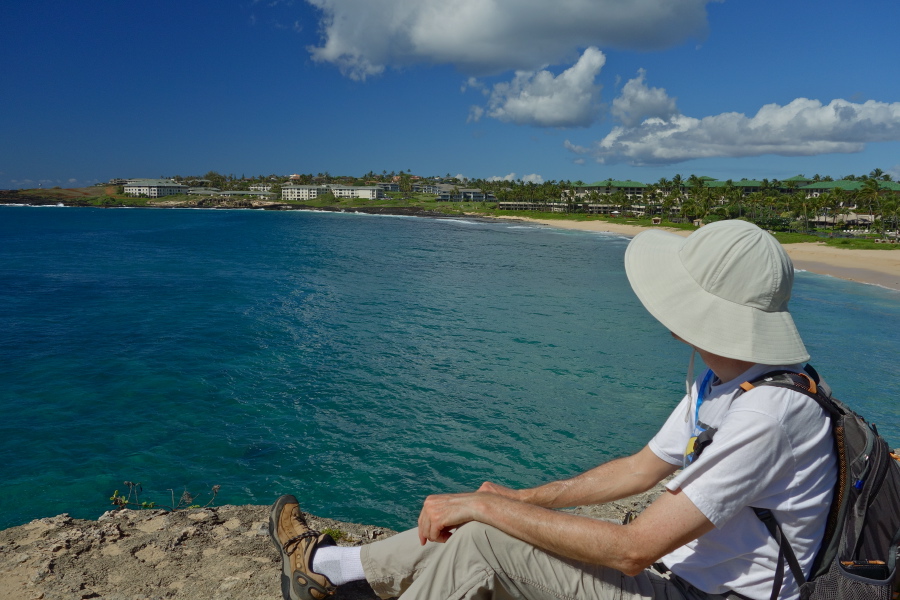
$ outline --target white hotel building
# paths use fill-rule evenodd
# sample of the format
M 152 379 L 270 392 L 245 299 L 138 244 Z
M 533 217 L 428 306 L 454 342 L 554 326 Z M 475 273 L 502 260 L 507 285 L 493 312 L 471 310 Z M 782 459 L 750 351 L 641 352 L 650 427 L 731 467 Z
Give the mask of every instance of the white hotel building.
M 189 187 L 170 180 L 160 179 L 133 179 L 128 181 L 124 186 L 124 194 L 135 196 L 143 196 L 151 198 L 156 198 L 170 195 L 187 194 Z
M 320 186 L 291 185 L 282 186 L 282 200 L 287 201 L 307 201 L 315 199 L 319 196 L 328 193 L 333 194 L 335 198 L 349 198 L 372 199 L 384 198 L 384 192 L 377 186 L 365 187 L 332 185 Z

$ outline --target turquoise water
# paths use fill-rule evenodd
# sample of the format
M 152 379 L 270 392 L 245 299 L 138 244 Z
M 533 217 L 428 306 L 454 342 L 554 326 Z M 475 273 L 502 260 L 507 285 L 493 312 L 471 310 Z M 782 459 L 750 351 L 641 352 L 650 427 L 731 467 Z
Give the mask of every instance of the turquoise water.
M 1 207 L 0 226 L 0 528 L 63 512 L 94 518 L 108 508 L 107 498 L 127 480 L 142 482 L 146 499 L 163 502 L 187 489 L 196 493 L 221 484 L 218 503 L 269 503 L 281 493 L 296 493 L 307 510 L 320 515 L 399 528 L 413 525 L 422 498 L 432 492 L 470 490 L 486 479 L 520 487 L 566 476 L 642 447 L 681 396 L 688 351 L 647 314 L 630 291 L 622 266 L 626 238 L 503 223 L 290 212 Z M 900 293 L 799 272 L 791 306 L 817 367 L 842 397 L 872 419 L 894 446 L 900 446 L 899 380 L 894 368 L 900 349 Z

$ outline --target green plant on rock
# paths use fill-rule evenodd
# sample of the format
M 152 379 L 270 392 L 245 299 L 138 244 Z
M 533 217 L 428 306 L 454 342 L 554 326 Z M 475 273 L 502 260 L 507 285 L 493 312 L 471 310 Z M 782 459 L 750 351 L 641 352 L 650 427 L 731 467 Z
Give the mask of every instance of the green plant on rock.
M 170 489 L 172 496 L 172 504 L 168 506 L 149 501 L 142 501 L 139 496 L 143 490 L 140 482 L 126 481 L 122 483 L 128 488 L 127 496 L 119 493 L 117 489 L 109 499 L 112 504 L 120 508 L 150 509 L 159 508 L 172 512 L 180 510 L 203 508 L 210 506 L 214 503 L 221 486 L 217 485 L 212 486 L 209 501 L 203 505 L 194 502 L 200 496 L 195 496 L 185 489 L 177 503 L 175 502 L 174 491 Z
M 347 534 L 339 529 L 330 527 L 322 529 L 321 533 L 330 535 L 334 540 L 335 542 L 339 542 L 344 539 L 348 537 Z
M 119 495 L 119 490 L 115 490 L 113 496 L 110 497 L 110 501 L 115 505 L 121 508 L 126 508 L 130 506 L 134 506 L 143 509 L 153 509 L 156 505 L 154 502 L 140 501 L 139 495 L 142 490 L 142 486 L 140 482 L 126 481 L 122 483 L 129 488 L 128 496 Z

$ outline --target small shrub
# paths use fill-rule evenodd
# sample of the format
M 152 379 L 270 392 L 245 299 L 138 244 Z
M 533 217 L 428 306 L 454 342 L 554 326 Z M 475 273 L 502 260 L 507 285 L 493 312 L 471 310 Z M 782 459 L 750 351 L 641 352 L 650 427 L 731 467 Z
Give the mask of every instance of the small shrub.
M 347 538 L 347 534 L 344 532 L 336 528 L 324 528 L 321 533 L 330 535 L 334 540 L 336 542 L 338 542 L 346 538 Z

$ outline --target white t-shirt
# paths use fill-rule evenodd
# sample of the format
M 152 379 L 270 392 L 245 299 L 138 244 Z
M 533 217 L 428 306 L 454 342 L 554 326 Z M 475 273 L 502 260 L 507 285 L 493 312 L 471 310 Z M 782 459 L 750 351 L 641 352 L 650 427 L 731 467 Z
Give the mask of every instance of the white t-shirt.
M 755 365 L 736 379 L 724 383 L 713 380 L 698 411 L 701 424 L 718 429 L 713 441 L 691 465 L 685 468 L 666 486 L 671 492 L 680 489 L 717 528 L 664 557 L 662 561 L 675 573 L 699 589 L 713 594 L 734 591 L 752 599 L 770 599 L 779 547 L 750 507 L 769 508 L 782 528 L 805 573 L 809 573 L 823 535 L 835 483 L 837 465 L 829 416 L 815 401 L 804 394 L 772 386 L 761 386 L 744 393 L 739 386 L 777 368 L 802 372 L 802 366 Z M 649 444 L 650 449 L 664 461 L 681 466 L 688 442 L 695 430 L 695 403 L 703 374 Z M 787 564 L 780 599 L 798 598 L 798 588 Z

